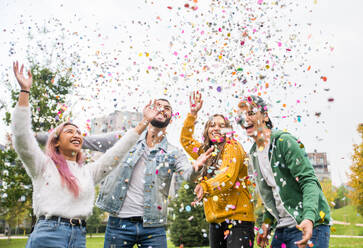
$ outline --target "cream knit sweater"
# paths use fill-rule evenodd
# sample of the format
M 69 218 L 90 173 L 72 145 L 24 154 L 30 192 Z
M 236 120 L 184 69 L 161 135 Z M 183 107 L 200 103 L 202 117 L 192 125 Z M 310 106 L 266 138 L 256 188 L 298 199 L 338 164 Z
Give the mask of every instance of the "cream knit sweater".
M 14 147 L 21 159 L 29 176 L 31 177 L 33 185 L 33 206 L 36 216 L 59 216 L 67 218 L 80 218 L 85 219 L 91 214 L 94 203 L 95 193 L 95 185 L 111 172 L 113 168 L 117 167 L 130 148 L 135 144 L 139 137 L 135 130 L 130 130 L 111 148 L 96 161 L 92 163 L 80 166 L 75 162 L 71 161 L 67 161 L 70 170 L 77 179 L 80 191 L 77 199 L 74 195 L 65 185 L 62 185 L 60 175 L 53 161 L 46 155 L 43 152 L 38 145 L 31 129 L 30 107 L 24 107 L 16 106 L 12 118 L 12 129 L 14 137 Z

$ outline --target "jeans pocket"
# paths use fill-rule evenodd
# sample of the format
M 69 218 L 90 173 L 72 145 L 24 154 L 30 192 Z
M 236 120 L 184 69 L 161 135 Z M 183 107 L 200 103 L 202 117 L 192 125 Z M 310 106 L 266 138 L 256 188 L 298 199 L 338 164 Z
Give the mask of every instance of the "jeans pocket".
M 34 230 L 35 231 L 53 231 L 57 230 L 58 226 L 59 226 L 58 222 L 47 220 L 41 220 L 35 225 Z

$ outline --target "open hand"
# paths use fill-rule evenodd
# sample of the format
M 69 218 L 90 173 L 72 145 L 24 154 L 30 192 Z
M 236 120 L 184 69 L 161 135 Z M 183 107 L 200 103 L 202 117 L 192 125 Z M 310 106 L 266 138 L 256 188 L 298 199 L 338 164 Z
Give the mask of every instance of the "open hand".
M 189 96 L 190 108 L 190 113 L 195 116 L 197 115 L 198 111 L 202 108 L 203 102 L 201 93 L 198 90 L 197 92 L 193 91 L 192 95 Z
M 160 111 L 156 108 L 156 101 L 155 99 L 153 105 L 151 99 L 150 102 L 144 107 L 143 112 L 143 116 L 148 122 L 152 121 L 155 117 Z
M 312 236 L 313 228 L 313 223 L 312 221 L 308 219 L 304 219 L 300 224 L 295 227 L 297 228 L 303 232 L 303 236 L 301 240 L 296 242 L 295 244 L 300 248 L 305 248 L 308 242 Z
M 199 171 L 210 157 L 211 157 L 212 153 L 214 150 L 214 146 L 212 146 L 205 152 L 200 155 L 194 163 L 193 167 L 194 167 L 195 172 Z
M 18 61 L 15 62 L 13 62 L 13 70 L 16 78 L 22 90 L 26 90 L 29 91 L 32 85 L 32 75 L 30 70 L 28 70 L 28 78 L 26 79 L 23 74 L 24 65 L 22 64 L 19 72 L 19 66 Z

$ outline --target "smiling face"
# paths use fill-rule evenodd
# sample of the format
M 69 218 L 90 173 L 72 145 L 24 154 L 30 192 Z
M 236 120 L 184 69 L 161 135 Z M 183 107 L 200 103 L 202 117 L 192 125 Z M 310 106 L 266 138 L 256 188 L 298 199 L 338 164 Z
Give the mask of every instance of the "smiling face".
M 213 143 L 216 142 L 220 143 L 221 142 L 224 140 L 224 134 L 222 134 L 222 129 L 226 128 L 226 122 L 224 118 L 220 116 L 214 116 L 212 120 L 210 122 L 208 128 L 208 137 Z
M 69 125 L 64 126 L 60 133 L 57 141 L 55 145 L 59 150 L 59 152 L 69 158 L 70 157 L 74 157 L 80 152 L 83 142 L 83 138 L 80 130 L 75 126 L 71 124 L 67 124 Z
M 156 101 L 156 106 L 158 111 L 160 111 L 151 122 L 151 125 L 158 128 L 163 128 L 167 126 L 170 122 L 172 114 L 172 110 L 171 106 L 168 101 L 159 99 L 161 100 L 159 100 Z
M 269 120 L 267 113 L 263 113 L 260 111 L 258 107 L 253 104 L 241 104 L 239 107 L 239 116 L 238 123 L 242 128 L 246 130 L 247 135 L 255 139 L 265 130 L 263 129 L 267 129 L 269 128 L 265 125 Z

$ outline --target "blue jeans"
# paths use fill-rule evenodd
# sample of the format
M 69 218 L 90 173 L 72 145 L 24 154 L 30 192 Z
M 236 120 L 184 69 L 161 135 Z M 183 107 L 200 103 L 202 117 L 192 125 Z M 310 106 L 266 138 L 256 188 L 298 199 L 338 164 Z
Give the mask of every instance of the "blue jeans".
M 73 226 L 69 223 L 61 222 L 53 220 L 39 220 L 36 224 L 33 231 L 30 236 L 26 244 L 26 248 L 86 248 L 86 228 L 83 226 Z
M 127 220 L 115 217 L 109 216 L 108 223 L 106 229 L 105 237 L 104 248 L 132 248 L 136 243 L 139 248 L 146 248 L 150 247 L 155 248 L 166 248 L 167 244 L 165 228 L 163 227 L 143 227 L 143 222 L 134 222 Z
M 271 248 L 281 248 L 283 243 L 286 245 L 286 248 L 294 248 L 298 246 L 293 243 L 302 239 L 302 232 L 295 227 L 291 228 L 280 228 L 276 229 L 271 245 Z M 310 241 L 314 244 L 314 248 L 329 248 L 330 230 L 330 226 L 326 225 L 320 225 L 313 228 L 313 233 Z

